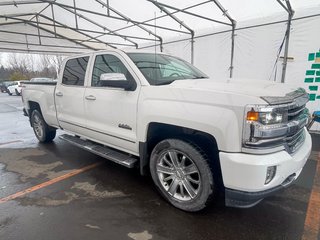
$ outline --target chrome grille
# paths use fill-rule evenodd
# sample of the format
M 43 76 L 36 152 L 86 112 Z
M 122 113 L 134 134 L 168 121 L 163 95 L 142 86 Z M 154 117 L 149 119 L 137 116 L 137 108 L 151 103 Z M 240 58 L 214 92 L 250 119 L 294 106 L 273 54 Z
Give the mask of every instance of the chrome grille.
M 291 109 L 288 110 L 288 121 L 294 120 L 296 118 L 301 115 L 301 114 L 305 109 L 305 105 L 304 105 Z
M 293 153 L 297 150 L 298 150 L 300 146 L 301 146 L 305 139 L 305 132 L 303 128 L 299 130 L 295 135 L 285 138 L 285 148 L 289 153 Z
M 305 139 L 305 134 L 304 127 L 307 123 L 308 117 L 308 111 L 306 107 L 306 103 L 308 100 L 308 96 L 309 95 L 305 94 L 294 99 L 292 104 L 288 104 L 288 122 L 289 130 L 285 139 L 285 149 L 290 153 L 294 153 L 301 146 Z

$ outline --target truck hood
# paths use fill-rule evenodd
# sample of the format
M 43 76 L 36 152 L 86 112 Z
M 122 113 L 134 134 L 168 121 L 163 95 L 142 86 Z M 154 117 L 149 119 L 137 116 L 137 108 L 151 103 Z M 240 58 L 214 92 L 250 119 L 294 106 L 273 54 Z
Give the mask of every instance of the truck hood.
M 254 80 L 256 81 L 245 79 L 227 79 L 223 80 L 211 79 L 193 79 L 191 80 L 177 80 L 170 84 L 171 87 L 176 88 L 192 89 L 200 91 L 205 91 L 222 92 L 235 94 L 240 95 L 245 95 L 253 97 L 285 97 L 289 93 L 295 91 L 300 87 L 292 85 L 261 80 Z

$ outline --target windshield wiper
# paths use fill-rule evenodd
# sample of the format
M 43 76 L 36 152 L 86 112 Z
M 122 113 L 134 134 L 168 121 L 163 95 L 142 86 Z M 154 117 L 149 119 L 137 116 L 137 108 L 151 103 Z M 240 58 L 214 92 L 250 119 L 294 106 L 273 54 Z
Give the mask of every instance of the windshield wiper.
M 175 81 L 176 80 L 171 80 L 169 81 L 164 81 L 155 83 L 154 85 L 168 85 Z
M 209 77 L 203 76 L 197 76 L 193 78 L 191 79 L 207 79 Z

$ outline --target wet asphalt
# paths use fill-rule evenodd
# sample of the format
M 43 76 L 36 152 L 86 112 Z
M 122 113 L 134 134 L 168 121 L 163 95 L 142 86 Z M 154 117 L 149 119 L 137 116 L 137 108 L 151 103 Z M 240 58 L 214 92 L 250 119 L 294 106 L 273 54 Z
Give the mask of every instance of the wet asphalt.
M 315 174 L 320 147 L 320 135 L 312 133 L 313 141 L 313 151 L 301 175 L 293 186 L 278 194 L 264 200 L 256 206 L 249 209 L 226 208 L 221 197 L 213 205 L 198 213 L 187 213 L 176 209 L 164 201 L 155 189 L 150 177 L 141 177 L 137 169 L 128 169 L 108 161 L 71 145 L 56 138 L 52 144 L 39 144 L 34 135 L 27 118 L 22 115 L 22 108 L 21 97 L 0 93 L 0 199 L 11 195 L 28 188 L 97 162 L 103 162 L 100 166 L 7 202 L 0 203 L 0 240 L 71 239 L 109 239 L 113 240 L 124 239 L 146 240 L 153 239 L 206 239 L 301 239 L 304 229 L 307 208 Z

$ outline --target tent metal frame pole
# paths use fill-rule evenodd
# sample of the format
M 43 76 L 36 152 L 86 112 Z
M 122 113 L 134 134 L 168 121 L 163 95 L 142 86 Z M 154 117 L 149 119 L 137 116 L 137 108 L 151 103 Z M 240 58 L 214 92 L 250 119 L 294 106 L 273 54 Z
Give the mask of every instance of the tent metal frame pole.
M 78 16 L 82 18 L 88 22 L 89 22 L 101 28 L 105 31 L 108 30 L 106 31 L 111 31 L 111 30 L 104 26 L 83 15 L 78 13 L 77 12 L 67 8 L 59 6 L 63 9 L 70 12 L 71 14 L 72 12 L 75 16 L 76 17 Z M 135 45 L 136 48 L 138 48 L 138 44 L 135 42 L 127 38 L 129 37 L 125 36 L 124 36 L 120 34 L 115 33 L 117 34 L 113 34 L 115 35 L 122 38 L 126 41 L 130 42 Z
M 220 9 L 223 14 L 223 15 L 227 17 L 231 23 L 232 30 L 231 31 L 231 60 L 229 69 L 230 73 L 229 77 L 231 78 L 233 77 L 233 73 L 234 65 L 233 66 L 234 60 L 234 53 L 235 39 L 236 21 L 230 16 L 228 12 L 222 5 L 218 0 L 210 0 L 215 3 L 216 6 Z
M 289 14 L 289 10 L 288 10 L 286 5 L 281 2 L 281 0 L 277 0 L 277 1 Z
M 268 26 L 278 24 L 285 23 L 288 21 L 286 20 L 279 20 L 281 21 L 277 21 L 268 23 L 260 24 L 249 26 L 237 28 L 235 28 L 236 31 L 239 30 L 251 29 L 256 28 Z M 205 37 L 222 34 L 225 33 L 232 32 L 232 28 L 231 30 L 225 30 L 217 32 L 209 33 L 195 36 L 195 39 L 203 38 Z M 312 14 L 314 15 L 302 16 L 304 17 L 293 18 L 292 21 L 296 21 L 298 20 L 311 18 L 320 16 L 320 14 Z M 165 45 L 175 43 L 188 41 L 190 39 L 185 38 L 184 39 L 174 40 L 168 41 L 163 44 Z M 150 46 L 145 46 L 140 48 L 140 49 L 144 49 L 154 47 L 154 45 L 148 45 Z
M 90 10 L 77 7 L 77 11 L 79 11 L 89 13 L 95 15 L 101 16 L 103 17 L 110 18 L 122 21 L 128 22 L 129 21 L 121 17 L 111 16 L 111 15 L 109 16 L 103 13 L 92 11 Z M 61 6 L 68 8 L 75 8 L 72 6 L 60 3 L 47 0 L 41 0 L 41 2 L 46 3 L 52 3 L 56 5 Z M 163 26 L 155 26 L 158 28 L 170 31 L 172 31 L 187 34 L 189 33 L 178 30 Z M 144 25 L 150 27 L 156 27 L 152 24 L 144 23 L 130 19 L 129 23 L 130 22 L 135 24 Z
M 38 37 L 38 34 L 27 33 L 17 32 L 12 31 L 0 30 L 0 32 L 5 33 L 19 35 L 25 35 L 34 37 Z M 57 37 L 45 35 L 41 35 L 41 36 L 42 39 L 47 38 L 52 39 L 69 40 L 63 37 Z M 134 45 L 118 43 L 114 43 L 112 42 L 111 44 L 115 45 L 132 47 Z M 22 21 L 20 22 L 11 23 L 5 24 L 0 24 L 0 26 L 4 25 L 19 24 L 23 23 Z M 77 47 L 69 46 L 66 48 L 73 48 L 88 49 L 88 47 Z M 82 41 L 83 40 L 78 39 L 70 38 L 68 38 L 77 42 Z M 93 41 L 85 40 L 84 42 L 98 43 L 97 41 Z M 7 43 L 10 43 L 10 41 L 7 41 Z M 45 46 L 43 43 L 42 46 Z M 29 45 L 31 45 L 30 42 Z M 11 42 L 14 43 L 16 42 Z
M 229 14 L 228 12 L 222 5 L 218 0 L 212 0 L 210 1 L 214 2 L 216 6 L 220 9 L 223 14 L 223 15 L 227 17 L 231 23 L 235 21 Z
M 65 54 L 78 54 L 81 52 L 68 52 L 58 51 L 42 50 L 29 50 L 13 48 L 9 48 L 0 46 L 0 50 L 3 50 L 17 52 L 24 52 L 31 53 L 29 52 L 38 53 L 50 53 L 56 55 L 57 55 L 57 53 L 62 55 Z
M 37 29 L 39 39 L 39 43 L 41 46 L 41 39 L 39 25 L 39 20 L 38 15 L 36 15 Z
M 53 22 L 53 26 L 55 34 L 56 37 L 56 31 L 55 20 L 54 7 L 52 3 L 51 5 L 51 12 L 53 21 L 51 22 Z
M 35 28 L 39 27 L 38 28 L 43 30 L 44 29 L 51 33 L 52 34 L 54 34 L 54 32 L 36 25 L 37 23 L 36 21 L 32 21 L 24 19 L 22 19 L 14 17 L 10 17 L 7 15 L 0 15 L 0 18 L 9 18 L 15 20 L 19 20 L 26 24 L 28 24 L 35 27 Z M 58 27 L 66 28 L 76 32 L 82 35 L 87 37 L 91 37 L 91 36 L 78 30 L 77 29 L 66 26 L 55 20 L 55 22 L 61 25 L 62 26 L 55 25 Z M 54 20 L 53 19 L 48 17 L 41 14 L 38 14 L 39 16 L 44 18 L 50 21 L 50 22 Z M 101 43 L 114 48 L 116 47 L 112 46 L 109 44 L 100 40 L 97 40 Z M 50 26 L 52 26 L 53 28 L 53 24 L 47 23 L 43 23 L 43 22 L 39 24 Z M 90 47 L 86 45 L 84 45 L 91 49 L 95 50 L 95 48 Z M 71 39 L 61 35 L 59 35 L 64 37 L 67 39 Z M 81 43 L 77 42 L 75 43 L 79 44 Z
M 180 12 L 196 17 L 206 20 L 215 22 L 220 24 L 227 25 L 232 27 L 231 44 L 231 60 L 229 69 L 230 71 L 230 77 L 231 79 L 233 75 L 233 71 L 234 65 L 233 67 L 234 56 L 235 36 L 236 22 L 228 13 L 226 9 L 222 6 L 218 0 L 211 0 L 222 12 L 224 16 L 225 16 L 229 19 L 230 23 L 228 23 L 220 21 L 210 18 L 204 17 L 200 15 L 192 13 L 183 9 L 179 9 L 175 7 L 155 1 L 156 0 L 146 0 L 152 3 L 156 6 L 162 11 L 164 11 L 167 15 L 171 17 L 175 20 L 181 25 L 185 27 L 186 29 L 190 31 L 191 35 L 191 63 L 195 62 L 194 61 L 194 31 L 185 25 L 181 24 L 184 23 L 177 18 L 171 13 L 164 8 L 169 8 L 175 10 L 176 12 Z
M 25 34 L 26 46 L 29 52 L 29 46 L 27 34 L 26 36 Z M 23 44 L 25 45 L 24 42 Z M 1 40 L 1 42 L 2 42 L 2 41 Z
M 110 16 L 110 10 L 109 8 L 110 4 L 109 6 L 109 0 L 106 0 L 107 8 L 107 15 Z
M 63 27 L 69 29 L 85 36 L 89 38 L 91 37 L 91 36 L 83 32 L 82 33 L 80 29 L 72 28 L 63 24 L 63 23 L 58 22 L 60 21 L 55 20 L 55 22 L 59 24 Z M 108 46 L 112 48 L 115 48 L 116 50 L 116 47 L 108 43 L 101 40 L 97 39 L 97 41 Z M 44 15 L 39 15 L 42 17 L 50 21 L 53 21 L 53 19 L 51 19 L 51 18 Z M 49 24 L 49 26 L 51 25 L 52 27 L 52 24 Z M 43 24 L 42 22 L 41 24 Z M 57 27 L 59 27 L 58 25 Z
M 26 13 L 10 14 L 9 15 L 7 14 L 0 15 L 3 16 L 4 18 L 8 18 L 10 19 L 12 17 L 19 17 L 30 16 L 34 16 L 34 17 L 39 13 L 35 12 L 30 12 L 32 13 L 28 12 L 30 13 Z
M 197 4 L 192 5 L 188 7 L 186 7 L 180 10 L 173 11 L 171 14 L 175 14 L 181 11 L 181 10 L 185 10 L 193 8 L 210 2 L 213 0 L 208 0 Z M 141 23 L 141 24 L 146 23 L 159 19 L 166 17 L 168 17 L 168 15 L 166 14 L 164 15 L 163 15 L 149 19 L 142 22 Z M 124 27 L 118 29 L 113 31 L 114 32 L 115 32 L 127 29 L 136 26 L 134 25 L 135 24 Z
M 194 61 L 194 30 L 193 30 L 189 27 L 182 21 L 178 18 L 170 13 L 165 7 L 161 5 L 157 2 L 152 0 L 146 0 L 152 3 L 162 11 L 172 18 L 174 20 L 177 22 L 186 29 L 190 32 L 191 38 L 191 62 L 193 65 Z
M 231 26 L 231 24 L 229 23 L 224 22 L 209 18 L 196 14 L 191 12 L 174 7 L 169 5 L 158 2 L 154 0 L 146 0 L 158 6 L 169 8 L 183 13 L 189 15 L 200 18 L 201 19 L 202 19 L 214 22 L 225 25 Z
M 181 9 L 184 10 L 185 10 L 200 6 L 201 5 L 211 2 L 213 0 L 207 0 L 207 1 L 195 4 L 188 7 Z M 162 15 L 157 17 L 151 18 L 140 23 L 147 23 L 161 18 L 168 17 L 168 15 L 166 14 Z M 114 30 L 111 32 L 116 32 L 127 29 L 131 28 L 137 25 L 133 23 L 130 23 L 133 25 L 131 25 Z M 173 12 L 170 14 L 175 14 L 181 11 L 179 10 Z M 102 33 L 101 35 L 97 37 L 100 37 L 104 35 Z M 144 47 L 140 48 L 138 49 L 141 49 L 146 48 Z M 187 34 L 189 34 L 188 32 Z M 93 37 L 92 39 L 94 39 Z M 161 46 L 160 47 L 161 49 Z
M 190 39 L 191 43 L 191 64 L 194 64 L 194 44 L 195 40 L 194 39 L 194 35 L 191 35 L 191 41 Z
M 289 43 L 290 38 L 291 26 L 292 15 L 290 13 L 288 17 L 288 18 L 286 34 L 285 47 L 284 53 L 283 66 L 282 70 L 281 83 L 284 83 L 285 81 L 286 72 L 288 59 Z
M 27 4 L 25 5 L 32 4 L 40 4 L 43 2 L 39 0 L 37 1 L 28 1 L 24 0 L 26 1 L 12 1 L 0 2 L 0 6 L 5 6 L 12 5 L 17 7 L 19 5 L 23 5 Z M 49 1 L 52 2 L 54 1 Z
M 46 7 L 44 7 L 41 11 L 37 12 L 34 16 L 29 19 L 30 20 L 32 20 L 37 16 L 35 15 L 40 14 L 46 10 L 50 5 L 49 3 Z M 55 1 L 57 0 L 53 0 Z
M 0 40 L 0 43 L 14 44 L 21 45 L 26 45 L 27 43 L 27 46 L 33 46 L 44 47 L 61 48 L 61 46 L 54 45 L 50 44 L 42 44 L 40 45 L 36 43 L 31 43 L 27 41 L 28 40 L 27 37 L 29 35 L 25 34 L 21 34 L 21 35 L 25 35 L 26 38 L 26 43 L 23 42 L 13 41 Z M 68 46 L 63 48 L 69 49 L 67 48 L 80 49 L 87 49 L 87 48 L 71 46 Z
M 79 30 L 84 31 L 86 31 L 96 33 L 103 33 L 101 32 L 88 30 L 86 29 L 78 29 L 72 28 L 53 19 L 41 14 L 38 14 L 39 16 L 44 18 L 50 21 L 54 22 L 54 24 L 51 24 L 42 22 L 41 24 L 44 25 L 56 27 L 65 28 L 75 31 L 81 34 L 85 34 L 90 40 L 92 36 L 86 35 L 85 33 L 79 32 Z M 24 16 L 37 15 L 37 13 L 24 13 L 26 14 L 22 14 L 4 15 L 0 15 L 0 18 L 7 18 L 20 21 L 21 22 L 19 23 L 28 21 L 34 23 L 38 23 L 36 22 L 18 18 L 16 18 L 14 17 L 20 16 Z M 152 41 L 154 40 L 150 38 L 145 38 L 133 36 L 129 36 L 132 38 L 135 38 L 143 40 Z M 115 45 L 132 46 L 136 46 L 134 45 L 130 45 L 118 43 L 111 43 Z M 101 42 L 99 43 L 108 44 L 99 40 L 94 41 L 97 42 Z M 77 40 L 79 41 L 86 42 L 90 42 L 87 40 Z M 103 34 L 110 35 L 114 35 L 110 33 L 105 33 Z M 58 25 L 56 25 L 56 23 L 60 24 L 60 26 Z
M 74 15 L 75 19 L 76 29 L 80 28 L 78 26 L 77 12 L 76 7 L 76 2 L 77 1 L 73 0 L 74 11 Z
M 10 18 L 8 19 L 18 20 L 25 24 L 27 24 L 34 27 L 42 30 L 54 35 L 54 32 L 51 31 L 45 28 L 43 28 L 38 25 L 37 26 L 37 22 L 24 19 L 22 19 L 14 17 L 10 17 L 7 15 L 0 15 L 0 18 L 6 18 L 4 19 Z M 95 48 L 88 46 L 82 43 L 80 43 L 69 38 L 65 36 L 58 34 L 57 35 L 68 40 L 72 42 L 83 46 L 89 49 L 96 50 Z M 52 26 L 54 25 L 50 24 L 40 23 L 43 24 Z M 52 19 L 48 17 L 45 17 L 51 20 L 52 22 Z M 84 33 L 78 32 L 81 34 L 85 35 Z M 39 16 L 43 16 L 44 15 L 38 14 Z M 24 15 L 26 15 L 25 13 Z M 29 13 L 28 15 L 30 15 Z
M 231 61 L 230 66 L 229 70 L 230 68 L 230 73 L 229 77 L 231 78 L 233 77 L 233 73 L 234 65 L 233 66 L 234 58 L 234 54 L 235 38 L 235 26 L 236 28 L 235 24 L 232 25 L 231 46 Z
M 69 38 L 65 36 L 61 35 L 57 33 L 57 36 L 59 36 L 68 40 L 76 44 L 78 44 L 92 50 L 98 50 L 94 48 L 89 46 L 82 43 L 80 43 Z M 40 29 L 51 34 L 53 34 L 55 33 L 45 28 L 43 28 L 40 26 L 38 26 L 39 30 Z M 34 24 L 30 22 L 26 21 L 25 23 L 31 26 L 36 27 L 37 27 L 35 24 Z
M 114 36 L 114 34 L 108 33 L 104 33 L 100 31 L 91 30 L 87 29 L 83 29 L 81 28 L 77 31 L 81 31 L 93 33 L 102 34 Z M 70 27 L 66 25 L 55 20 L 56 24 L 57 23 L 61 25 L 56 25 L 56 27 L 64 28 L 76 31 L 78 30 L 77 29 Z M 153 39 L 149 38 L 140 37 L 127 35 L 122 35 L 120 36 L 134 38 L 142 40 L 151 41 L 153 41 Z M 53 20 L 52 19 L 44 15 L 40 15 L 41 17 L 46 18 L 49 20 Z M 45 23 L 40 23 L 50 26 L 54 26 L 51 24 Z M 99 42 L 101 41 L 99 39 L 95 39 Z M 88 36 L 88 38 L 91 38 L 93 36 Z M 78 32 L 78 33 L 83 34 L 82 32 Z
M 10 22 L 4 23 L 0 23 L 0 26 L 13 25 L 17 24 L 21 24 L 21 21 L 16 21 L 18 22 Z M 1 29 L 0 31 L 2 31 Z
M 132 22 L 132 20 L 128 17 L 125 15 L 121 13 L 117 10 L 113 8 L 108 4 L 106 4 L 103 2 L 99 0 L 94 0 L 103 6 L 108 8 L 109 12 L 110 10 L 124 19 L 129 22 Z M 159 38 L 158 39 L 160 43 L 160 49 L 162 53 L 163 47 L 162 48 L 163 41 L 162 37 L 158 35 L 150 30 L 149 30 L 143 26 L 139 25 L 141 24 L 134 23 L 133 24 L 149 34 L 157 38 Z M 109 30 L 110 33 L 115 33 L 115 31 L 111 31 Z M 110 16 L 110 14 L 107 15 Z M 138 49 L 138 46 L 137 47 Z
M 114 36 L 113 34 L 109 33 L 104 33 L 100 31 L 91 30 L 87 29 L 78 29 L 78 30 L 74 28 L 58 22 L 59 21 L 55 20 L 55 26 L 58 28 L 63 28 L 71 30 L 76 31 L 80 34 L 85 34 L 79 31 L 101 34 L 110 35 Z M 29 21 L 29 20 L 12 17 L 8 15 L 0 15 L 0 18 L 8 18 L 22 22 L 26 22 L 37 23 L 34 21 Z M 143 40 L 150 41 L 154 41 L 154 39 L 141 37 L 133 36 L 129 36 L 128 34 L 128 37 Z M 45 18 L 51 22 L 53 21 L 53 19 L 47 16 L 40 14 L 39 15 L 39 16 Z M 42 25 L 45 25 L 53 27 L 54 26 L 53 24 L 41 22 Z M 89 36 L 87 35 L 88 38 L 90 38 L 93 36 Z M 98 43 L 101 40 L 97 40 Z M 59 24 L 61 25 L 57 25 L 57 23 Z M 32 14 L 27 14 L 30 15 Z M 17 16 L 19 15 L 14 15 Z M 87 41 L 86 39 L 85 41 Z
M 282 67 L 281 83 L 284 83 L 285 81 L 287 66 L 288 59 L 289 45 L 290 36 L 291 28 L 291 24 L 294 13 L 294 11 L 291 6 L 290 1 L 291 0 L 285 0 L 286 4 L 285 6 L 280 0 L 277 0 L 278 3 L 285 9 L 288 14 L 288 18 L 287 23 L 285 45 L 284 55 Z

